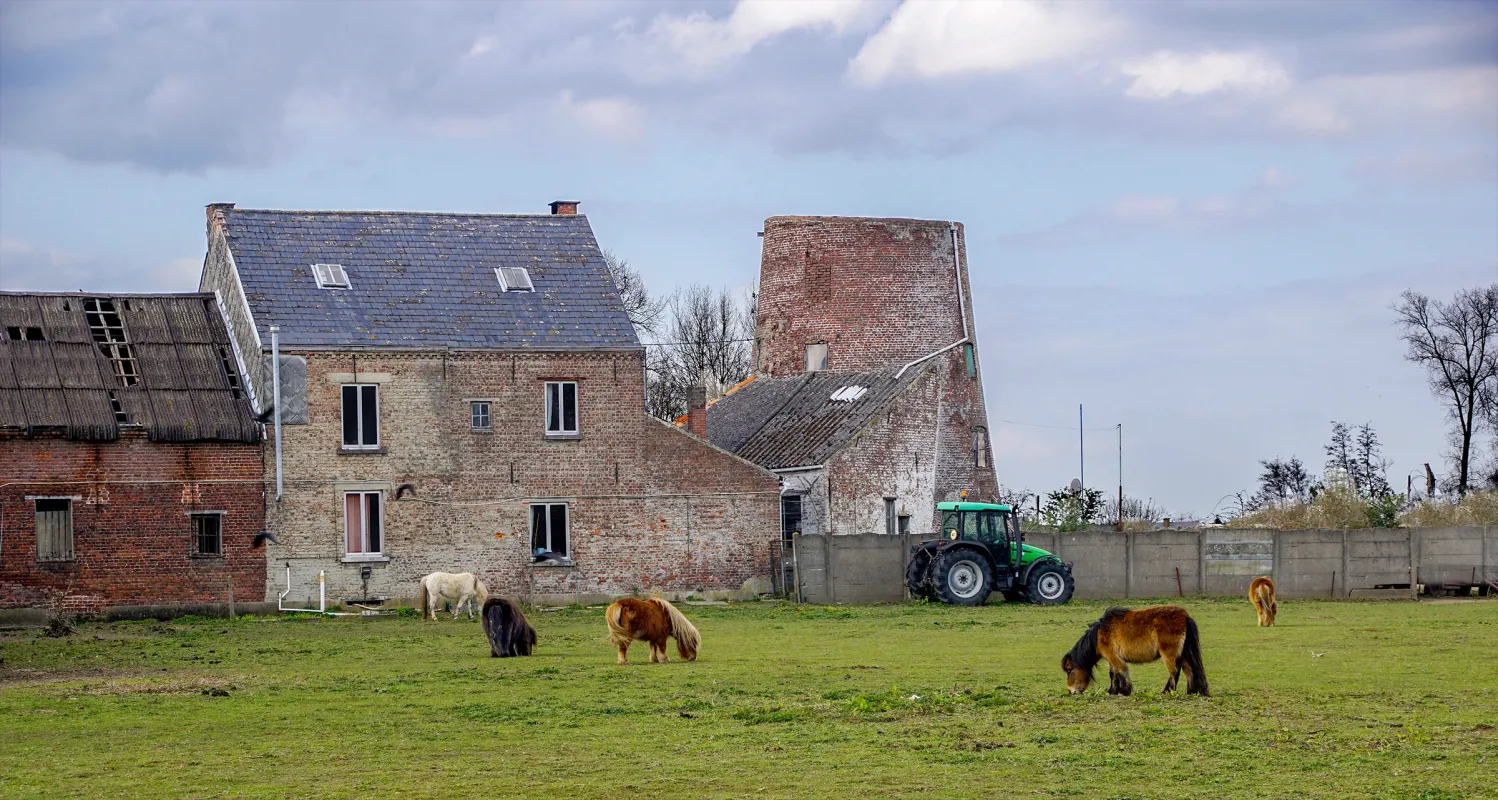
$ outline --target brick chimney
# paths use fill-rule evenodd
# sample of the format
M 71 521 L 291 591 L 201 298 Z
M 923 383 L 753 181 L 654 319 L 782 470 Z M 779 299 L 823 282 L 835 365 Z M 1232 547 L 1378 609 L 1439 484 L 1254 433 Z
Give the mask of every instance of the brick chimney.
M 235 203 L 213 203 L 207 205 L 205 209 L 206 213 L 208 232 L 211 233 L 215 224 L 222 225 L 224 221 L 223 216 L 223 212 L 235 209 Z
M 706 389 L 702 386 L 692 386 L 687 389 L 687 400 L 688 410 L 687 431 L 702 438 L 707 438 L 706 398 Z
M 580 201 L 570 201 L 561 200 L 554 201 L 549 204 L 551 215 L 570 216 L 575 216 L 577 213 L 577 207 Z

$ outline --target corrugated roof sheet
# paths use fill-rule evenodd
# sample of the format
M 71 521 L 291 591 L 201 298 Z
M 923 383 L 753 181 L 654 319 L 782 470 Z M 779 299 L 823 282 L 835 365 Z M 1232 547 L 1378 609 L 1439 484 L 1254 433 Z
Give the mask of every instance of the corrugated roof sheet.
M 823 464 L 877 415 L 897 395 L 927 369 L 911 369 L 897 379 L 895 368 L 872 372 L 858 373 L 813 372 L 800 376 L 775 379 L 758 378 L 707 407 L 707 434 L 711 442 L 769 470 Z M 867 389 L 850 401 L 831 399 L 834 394 L 851 385 Z
M 228 242 L 263 342 L 269 340 L 269 325 L 279 325 L 281 345 L 325 347 L 584 348 L 640 346 L 585 216 L 491 215 L 388 212 L 321 212 L 227 209 L 223 212 Z M 311 265 L 340 264 L 349 275 L 350 289 L 319 289 Z M 495 268 L 527 268 L 536 291 L 501 292 Z
M 133 295 L 39 294 L 0 292 L 0 428 L 20 429 L 29 435 L 41 430 L 62 430 L 71 439 L 112 441 L 120 433 L 110 394 L 118 400 L 130 424 L 143 425 L 152 441 L 260 441 L 260 428 L 251 415 L 248 400 L 230 387 L 219 348 L 229 346 L 223 321 L 211 294 Z M 94 342 L 85 317 L 84 302 L 93 299 L 110 300 L 120 318 L 141 381 L 126 387 L 116 377 L 108 359 Z M 11 340 L 7 327 L 40 327 L 44 340 Z

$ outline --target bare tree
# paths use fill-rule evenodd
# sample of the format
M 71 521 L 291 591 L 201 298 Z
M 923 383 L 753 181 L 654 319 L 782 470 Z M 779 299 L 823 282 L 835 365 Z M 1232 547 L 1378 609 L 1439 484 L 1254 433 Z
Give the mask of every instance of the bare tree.
M 652 415 L 669 420 L 686 412 L 686 390 L 692 386 L 706 386 L 710 398 L 718 396 L 750 374 L 750 348 L 748 343 L 752 336 L 753 316 L 748 302 L 729 289 L 694 285 L 674 293 L 666 307 L 666 341 L 652 347 L 647 362 L 649 373 L 648 405 Z
M 1240 505 L 1247 505 L 1253 509 L 1282 506 L 1288 503 L 1308 503 L 1320 487 L 1305 469 L 1298 456 L 1288 460 L 1276 459 L 1259 461 L 1264 470 L 1259 479 L 1261 489 L 1247 504 L 1240 497 Z
M 664 300 L 651 297 L 642 277 L 627 261 L 611 251 L 605 250 L 602 254 L 604 262 L 615 284 L 630 320 L 639 333 L 655 335 L 658 331 L 666 304 Z
M 1498 322 L 1498 283 L 1491 286 L 1460 290 L 1450 302 L 1443 303 L 1411 290 L 1405 291 L 1393 307 L 1401 329 L 1401 338 L 1407 345 L 1406 359 L 1426 367 L 1432 391 L 1445 403 L 1454 426 L 1457 467 L 1457 491 L 1465 495 L 1470 483 L 1473 439 L 1483 405 L 1492 392 L 1498 392 Z

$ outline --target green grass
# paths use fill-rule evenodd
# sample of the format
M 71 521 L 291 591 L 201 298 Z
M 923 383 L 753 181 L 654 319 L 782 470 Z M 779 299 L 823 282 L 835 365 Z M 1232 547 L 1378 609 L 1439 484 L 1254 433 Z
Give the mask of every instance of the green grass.
M 1104 606 L 1090 602 L 1046 609 L 1022 605 L 831 607 L 762 603 L 684 608 L 705 635 L 699 662 L 652 665 L 640 644 L 629 667 L 616 667 L 599 608 L 529 613 L 542 645 L 529 659 L 491 659 L 477 623 L 409 619 L 197 620 L 86 625 L 68 639 L 47 639 L 32 631 L 0 635 L 0 797 L 317 797 L 487 798 L 764 797 L 1433 798 L 1498 797 L 1498 601 L 1441 604 L 1285 602 L 1274 629 L 1258 629 L 1246 601 L 1185 601 L 1200 625 L 1214 698 L 1161 697 L 1164 671 L 1158 663 L 1134 667 L 1134 697 L 1067 696 L 1058 658 Z

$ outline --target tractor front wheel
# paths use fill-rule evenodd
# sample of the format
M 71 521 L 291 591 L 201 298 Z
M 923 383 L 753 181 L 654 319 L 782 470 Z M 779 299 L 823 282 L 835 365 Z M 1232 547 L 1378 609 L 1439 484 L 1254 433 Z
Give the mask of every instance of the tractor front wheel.
M 985 557 L 971 549 L 964 548 L 944 552 L 937 556 L 931 571 L 931 579 L 937 600 L 953 605 L 976 606 L 984 603 L 992 589 L 993 581 L 990 567 Z
M 1040 605 L 1063 604 L 1071 599 L 1074 589 L 1074 579 L 1060 565 L 1053 563 L 1041 563 L 1032 568 L 1028 577 L 1026 594 L 1031 603 Z

